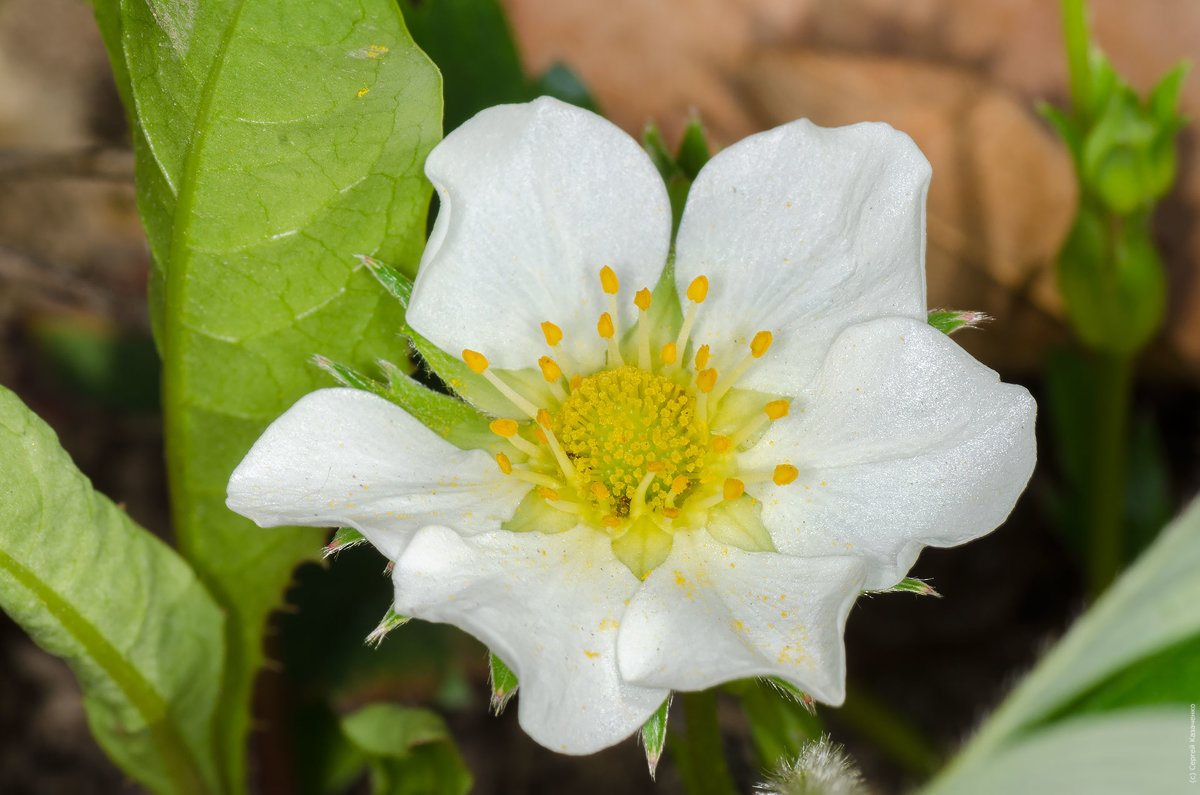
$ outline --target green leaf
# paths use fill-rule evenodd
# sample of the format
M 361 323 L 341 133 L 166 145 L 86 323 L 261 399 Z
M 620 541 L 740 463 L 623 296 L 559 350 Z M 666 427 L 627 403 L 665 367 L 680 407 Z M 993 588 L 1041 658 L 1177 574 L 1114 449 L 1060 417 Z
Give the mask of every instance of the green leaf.
M 155 262 L 151 294 L 155 332 L 164 360 L 164 409 L 176 538 L 182 551 L 226 610 L 229 656 L 219 715 L 230 789 L 244 789 L 244 747 L 253 677 L 262 660 L 261 632 L 296 564 L 319 550 L 321 530 L 260 530 L 223 506 L 227 476 L 268 423 L 325 379 L 308 361 L 318 351 L 355 367 L 396 352 L 402 312 L 352 255 L 370 254 L 414 272 L 423 241 L 429 188 L 420 172 L 424 157 L 439 136 L 439 82 L 434 68 L 411 42 L 396 5 L 388 0 L 279 3 L 268 0 L 214 0 L 202 3 L 95 0 L 96 13 L 128 111 L 136 156 L 139 206 Z
M 937 783 L 939 792 L 962 791 L 963 782 L 974 781 L 979 768 L 990 765 L 1022 736 L 1052 717 L 1060 719 L 1075 712 L 1067 706 L 1103 703 L 1104 682 L 1124 682 L 1128 690 L 1128 676 L 1136 677 L 1140 666 L 1162 664 L 1152 660 L 1156 655 L 1178 653 L 1178 647 L 1193 642 L 1200 634 L 1200 575 L 1200 500 L 1162 532 L 1158 540 L 1076 624 L 995 713 Z M 1137 696 L 1122 703 L 1140 703 Z
M 363 752 L 372 768 L 372 791 L 377 795 L 464 795 L 471 790 L 473 779 L 440 717 L 430 711 L 390 704 L 372 704 L 342 719 L 341 726 L 346 737 Z
M 1188 707 L 1181 705 L 1170 708 L 1138 709 L 1072 719 L 1041 730 L 1004 749 L 968 772 L 952 778 L 940 778 L 930 787 L 922 791 L 922 795 L 957 795 L 968 791 L 972 795 L 1058 795 L 1062 793 L 1087 793 L 1091 795 L 1128 795 L 1132 793 L 1185 792 L 1187 771 Z
M 89 723 L 99 743 L 128 775 L 156 791 L 166 793 L 200 793 L 220 791 L 214 710 L 219 691 L 224 647 L 222 612 L 182 559 L 92 488 L 59 445 L 54 433 L 10 392 L 0 387 L 0 584 L 0 606 L 46 650 L 67 660 L 82 684 Z

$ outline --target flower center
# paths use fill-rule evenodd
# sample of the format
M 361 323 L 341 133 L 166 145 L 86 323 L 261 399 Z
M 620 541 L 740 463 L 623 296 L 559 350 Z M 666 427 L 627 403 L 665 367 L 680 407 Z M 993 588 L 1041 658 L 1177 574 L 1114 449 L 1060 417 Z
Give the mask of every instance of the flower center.
M 649 511 L 660 512 L 671 493 L 671 484 L 681 476 L 691 481 L 698 478 L 706 463 L 708 433 L 696 415 L 696 399 L 690 390 L 663 376 L 627 365 L 582 378 L 554 417 L 553 430 L 582 485 L 585 498 L 601 515 L 628 516 L 644 479 L 653 474 L 640 500 Z
M 775 548 L 760 519 L 761 505 L 745 492 L 747 483 L 789 484 L 798 477 L 798 469 L 785 462 L 766 472 L 740 470 L 736 453 L 755 444 L 767 424 L 788 415 L 789 401 L 735 389 L 736 382 L 772 346 L 772 333 L 760 330 L 740 353 L 735 345 L 714 355 L 707 344 L 692 350 L 688 340 L 699 309 L 708 294 L 708 279 L 699 275 L 686 290 L 688 305 L 679 329 L 652 328 L 650 289 L 642 288 L 633 298 L 640 315 L 631 338 L 624 343 L 617 325 L 619 285 L 615 273 L 606 266 L 599 275 L 608 310 L 599 315 L 596 330 L 607 351 L 607 366 L 595 372 L 574 372 L 559 348 L 564 332 L 550 321 L 540 324 L 547 345 L 557 357 L 543 356 L 537 361 L 548 392 L 536 398 L 526 394 L 521 378 L 495 373 L 482 353 L 464 349 L 462 358 L 471 370 L 487 379 L 529 422 L 504 417 L 493 421 L 490 429 L 508 443 L 495 457 L 502 472 L 534 485 L 504 528 L 514 531 L 564 532 L 582 523 L 609 533 L 614 555 L 642 579 L 667 558 L 676 532 L 704 529 L 718 540 L 753 552 Z M 675 337 L 652 353 L 651 338 Z

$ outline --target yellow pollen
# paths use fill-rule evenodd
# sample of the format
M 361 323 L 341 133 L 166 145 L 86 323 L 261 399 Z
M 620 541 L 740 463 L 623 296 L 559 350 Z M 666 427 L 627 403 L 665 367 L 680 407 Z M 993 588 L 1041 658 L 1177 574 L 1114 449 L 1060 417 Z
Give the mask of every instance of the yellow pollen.
M 661 512 L 662 512 L 663 516 L 669 519 L 673 519 L 677 518 L 681 514 L 680 509 L 672 507 L 664 507 Z
M 702 303 L 705 299 L 708 293 L 709 283 L 706 276 L 701 275 L 696 277 L 690 284 L 686 292 L 687 298 L 695 303 Z
M 695 357 L 695 364 L 697 372 L 705 369 L 710 358 L 710 348 L 708 344 L 700 346 Z
M 743 482 L 736 478 L 727 478 L 723 485 L 723 496 L 725 500 L 732 500 L 741 496 L 744 492 L 745 487 Z
M 502 437 L 507 438 L 514 436 L 518 431 L 519 427 L 517 422 L 511 419 L 498 419 L 491 422 L 489 426 L 492 432 Z
M 609 491 L 601 482 L 592 482 L 590 485 L 591 490 L 598 500 L 605 500 L 610 496 L 611 496 Z
M 689 487 L 690 483 L 689 479 L 685 476 L 679 475 L 671 482 L 671 491 L 675 494 L 679 494 L 686 490 Z
M 475 351 L 465 348 L 462 352 L 462 358 L 471 370 L 477 374 L 482 374 L 489 366 L 489 361 L 484 355 Z
M 541 329 L 549 347 L 556 347 L 563 338 L 563 333 L 560 327 L 549 321 L 541 322 Z
M 789 412 L 789 402 L 785 400 L 776 400 L 767 403 L 764 408 L 767 417 L 772 420 L 777 420 L 787 416 Z
M 548 501 L 556 501 L 560 499 L 558 492 L 553 489 L 546 487 L 539 487 L 538 492 L 539 496 Z
M 507 455 L 502 452 L 496 454 L 496 460 L 502 472 L 507 475 L 512 473 L 513 467 L 510 460 Z
M 635 295 L 634 301 L 636 306 L 643 312 L 649 310 L 651 303 L 651 294 L 650 290 L 646 288 L 642 288 Z
M 798 476 L 798 469 L 792 465 L 786 464 L 782 464 L 775 467 L 772 479 L 775 484 L 780 485 L 786 485 L 796 480 Z
M 607 294 L 614 295 L 618 293 L 619 289 L 619 281 L 614 271 L 610 267 L 606 266 L 600 270 L 600 278 L 603 291 Z
M 729 450 L 731 446 L 731 439 L 727 436 L 722 435 L 713 437 L 712 442 L 712 448 L 715 453 L 722 454 Z
M 698 389 L 702 392 L 706 393 L 711 391 L 717 380 L 717 370 L 710 368 L 699 373 L 696 378 L 696 384 Z
M 667 365 L 670 365 L 674 363 L 677 357 L 677 350 L 675 342 L 667 342 L 662 348 L 660 352 L 660 358 L 663 363 Z
M 756 334 L 751 343 L 751 353 L 754 358 L 761 358 L 769 349 L 773 341 L 773 336 L 770 331 L 761 331 Z
M 615 333 L 614 323 L 612 317 L 607 311 L 600 315 L 597 325 L 597 329 L 599 336 L 605 339 L 609 339 L 613 337 Z
M 688 388 L 647 370 L 627 365 L 585 376 L 556 413 L 552 429 L 574 470 L 576 482 L 603 485 L 604 493 L 592 486 L 582 493 L 598 514 L 623 518 L 643 509 L 655 512 L 665 507 L 673 483 L 682 478 L 685 490 L 692 474 L 699 478 L 708 458 L 707 435 L 696 419 L 696 399 Z
M 538 363 L 544 378 L 548 382 L 557 382 L 563 375 L 561 368 L 554 360 L 547 356 L 539 357 Z

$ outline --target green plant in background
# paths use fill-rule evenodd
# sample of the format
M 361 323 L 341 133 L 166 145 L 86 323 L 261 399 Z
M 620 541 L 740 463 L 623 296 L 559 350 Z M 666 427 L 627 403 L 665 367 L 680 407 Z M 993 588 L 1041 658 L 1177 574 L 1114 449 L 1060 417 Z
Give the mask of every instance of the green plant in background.
M 1126 497 L 1140 472 L 1129 472 L 1130 401 L 1134 360 L 1162 326 L 1166 302 L 1166 281 L 1163 264 L 1152 237 L 1151 221 L 1156 204 L 1168 192 L 1176 176 L 1176 134 L 1185 124 L 1176 109 L 1186 68 L 1182 63 L 1166 75 L 1143 102 L 1089 39 L 1085 0 L 1062 0 L 1062 11 L 1072 107 L 1069 113 L 1047 106 L 1042 109 L 1070 149 L 1080 191 L 1077 215 L 1058 258 L 1058 283 L 1071 328 L 1089 352 L 1085 362 L 1060 360 L 1052 373 L 1052 411 L 1072 495 L 1070 512 L 1083 517 L 1082 544 L 1090 589 L 1094 595 L 1106 588 L 1130 555 Z

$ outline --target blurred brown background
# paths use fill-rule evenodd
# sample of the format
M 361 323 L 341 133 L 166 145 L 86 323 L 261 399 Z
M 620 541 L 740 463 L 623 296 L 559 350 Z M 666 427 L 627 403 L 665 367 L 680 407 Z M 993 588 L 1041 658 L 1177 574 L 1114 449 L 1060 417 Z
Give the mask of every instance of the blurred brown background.
M 1036 0 L 504 0 L 530 75 L 563 60 L 583 78 L 608 116 L 635 136 L 652 120 L 674 141 L 691 111 L 699 112 L 717 146 L 804 115 L 825 126 L 882 119 L 911 134 L 935 166 L 929 205 L 929 305 L 986 311 L 997 319 L 984 332 L 965 332 L 956 339 L 1010 380 L 1036 379 L 1049 350 L 1067 343 L 1051 262 L 1072 217 L 1076 193 L 1067 152 L 1033 110 L 1038 101 L 1065 103 L 1065 72 L 1056 2 Z M 87 383 L 88 367 L 107 357 L 143 362 L 150 349 L 144 295 L 149 261 L 137 214 L 123 116 L 89 7 L 76 0 L 0 0 L 0 382 L 14 389 L 59 431 L 67 448 L 100 488 L 150 528 L 167 533 L 158 422 L 144 368 L 115 383 Z M 948 718 L 903 696 L 911 677 L 888 682 L 887 655 L 918 639 L 939 654 L 938 644 L 970 642 L 939 636 L 939 620 L 961 628 L 965 621 L 923 604 L 926 626 L 897 625 L 879 599 L 856 611 L 848 641 L 863 648 L 858 669 L 947 749 L 1003 692 L 1003 673 L 1030 664 L 1039 641 L 1058 632 L 1077 605 L 1075 583 L 1059 583 L 1054 545 L 1032 536 L 1003 551 L 980 544 L 984 568 L 1023 567 L 1033 571 L 1009 591 L 984 594 L 968 622 L 986 639 L 993 617 L 1026 616 L 1020 630 L 974 649 L 993 658 L 990 670 L 959 672 L 938 699 Z M 0 788 L 8 792 L 109 792 L 127 787 L 90 741 L 72 679 L 62 664 L 40 653 L 7 621 L 0 623 Z M 1142 368 L 1144 379 L 1193 390 L 1200 375 L 1200 172 L 1194 127 L 1181 135 L 1181 179 L 1161 209 L 1155 226 L 1169 269 L 1169 321 Z M 1095 35 L 1119 71 L 1144 91 L 1181 57 L 1200 61 L 1200 4 L 1192 0 L 1092 0 Z M 939 580 L 941 590 L 967 589 L 978 568 L 957 560 L 959 572 Z M 1183 113 L 1200 115 L 1200 79 L 1192 76 L 1183 87 Z M 879 771 L 868 750 L 851 748 L 871 774 Z M 48 789 L 29 789 L 35 769 Z M 100 340 L 90 360 L 77 349 Z M 940 552 L 920 563 L 937 572 Z

